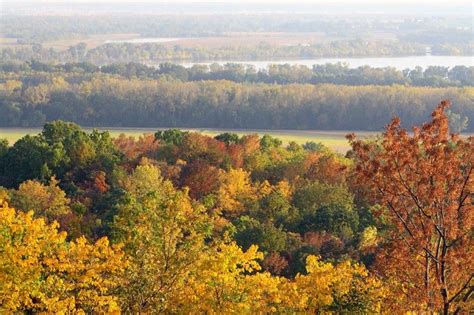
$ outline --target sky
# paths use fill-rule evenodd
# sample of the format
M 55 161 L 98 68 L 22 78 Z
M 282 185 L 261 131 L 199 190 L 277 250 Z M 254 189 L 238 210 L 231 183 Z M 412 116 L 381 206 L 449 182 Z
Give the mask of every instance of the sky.
M 338 10 L 339 13 L 360 11 L 377 14 L 381 13 L 431 15 L 474 15 L 473 4 L 472 0 L 0 0 L 0 12 L 17 13 L 22 12 L 28 14 L 33 12 L 38 14 L 56 12 L 62 12 L 66 10 L 80 14 L 84 12 L 93 14 L 106 11 L 123 12 L 124 6 L 136 8 L 135 12 L 140 9 L 139 3 L 163 6 L 169 10 L 176 10 L 194 12 L 208 12 L 205 10 L 219 10 L 215 12 L 222 12 L 226 10 L 257 12 L 270 11 L 282 11 L 306 12 L 310 7 L 317 11 L 332 10 Z M 81 5 L 81 12 L 75 5 Z M 2 11 L 2 2 L 5 6 Z
M 138 0 L 138 2 L 165 3 L 170 3 L 170 4 L 179 2 L 182 3 L 237 3 L 239 4 L 246 3 L 250 4 L 255 3 L 266 3 L 270 4 L 289 3 L 302 3 L 306 4 L 317 3 L 349 3 L 353 4 L 360 3 L 372 3 L 380 5 L 383 2 L 389 4 L 431 4 L 435 3 L 439 4 L 443 3 L 447 5 L 455 3 L 472 4 L 473 2 L 469 0 L 361 0 L 288 0 L 213 0 Z M 129 2 L 135 2 L 131 0 L 66 0 L 62 1 L 54 0 L 0 0 L 0 2 L 33 3 L 52 3 L 56 2 L 97 3 L 106 3 Z

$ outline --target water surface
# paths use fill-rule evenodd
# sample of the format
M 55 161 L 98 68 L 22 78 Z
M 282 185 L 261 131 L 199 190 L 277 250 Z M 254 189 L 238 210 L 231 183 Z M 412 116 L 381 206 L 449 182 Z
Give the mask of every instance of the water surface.
M 421 56 L 393 57 L 377 57 L 355 58 L 325 58 L 311 59 L 289 60 L 267 61 L 224 61 L 206 62 L 184 63 L 178 63 L 186 67 L 190 67 L 196 64 L 209 65 L 216 63 L 222 65 L 228 63 L 251 65 L 258 69 L 264 69 L 273 64 L 280 64 L 302 65 L 310 67 L 314 65 L 322 65 L 330 63 L 346 63 L 351 68 L 357 68 L 363 66 L 370 66 L 376 68 L 394 67 L 399 70 L 410 69 L 418 67 L 425 68 L 429 66 L 441 66 L 450 68 L 457 65 L 474 66 L 474 56 L 442 56 L 425 55 Z

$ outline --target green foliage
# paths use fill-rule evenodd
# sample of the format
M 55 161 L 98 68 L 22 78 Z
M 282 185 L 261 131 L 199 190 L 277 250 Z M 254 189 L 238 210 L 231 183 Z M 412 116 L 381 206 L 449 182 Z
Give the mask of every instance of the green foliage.
M 310 142 L 306 142 L 303 146 L 304 149 L 308 151 L 315 152 L 326 151 L 327 149 L 322 143 L 318 142 L 318 143 L 311 141 Z
M 9 143 L 7 139 L 0 139 L 0 160 L 4 154 L 8 151 Z
M 87 180 L 87 174 L 83 174 L 83 170 L 100 169 L 110 173 L 122 157 L 114 146 L 110 137 L 107 132 L 94 131 L 89 135 L 76 124 L 57 121 L 45 124 L 42 134 L 35 136 L 26 136 L 16 142 L 13 146 L 9 148 L 3 156 L 0 171 L 0 179 L 5 178 L 4 182 L 0 183 L 8 187 L 13 187 L 28 179 L 37 179 L 44 182 L 54 175 L 61 179 L 76 177 L 80 180 Z
M 325 231 L 338 236 L 339 237 L 344 240 L 350 240 L 358 230 L 359 221 L 357 213 L 351 210 L 332 205 L 330 206 L 326 206 L 316 210 L 315 213 L 307 214 L 302 218 L 302 222 L 300 224 L 302 231 Z
M 45 124 L 43 128 L 42 134 L 44 138 L 49 145 L 52 145 L 56 143 L 64 142 L 69 139 L 73 139 L 78 134 L 82 134 L 83 132 L 79 126 L 73 123 L 69 122 L 59 121 L 49 123 Z
M 263 150 L 269 150 L 273 148 L 277 148 L 281 146 L 282 145 L 282 141 L 280 139 L 271 137 L 270 135 L 264 135 L 260 140 L 260 145 Z
M 255 219 L 247 216 L 242 216 L 236 221 L 235 226 L 236 226 L 235 239 L 241 248 L 248 249 L 253 244 L 257 244 L 263 252 L 279 252 L 286 248 L 287 235 L 281 228 L 277 228 L 271 224 L 267 223 L 261 223 Z
M 0 179 L 2 179 L 1 185 L 8 187 L 13 187 L 28 179 L 37 179 L 41 181 L 45 181 L 53 175 L 51 168 L 56 168 L 60 163 L 63 152 L 60 147 L 51 148 L 40 136 L 30 136 L 28 135 L 17 141 L 3 156 L 0 170 L 1 174 Z
M 234 133 L 223 133 L 216 136 L 215 135 L 215 139 L 221 141 L 225 143 L 226 145 L 237 144 L 240 142 L 240 139 L 238 135 Z
M 345 208 L 349 210 L 353 210 L 353 196 L 347 189 L 347 188 L 341 185 L 334 185 L 318 182 L 313 182 L 305 185 L 296 191 L 293 200 L 294 205 L 304 213 L 302 214 L 311 213 L 318 209 L 329 206 L 335 206 L 339 208 Z
M 170 145 L 174 145 L 178 146 L 183 142 L 184 138 L 188 133 L 180 130 L 178 129 L 168 129 L 163 131 L 159 131 L 155 133 L 155 138 L 162 141 L 166 144 Z
M 350 240 L 358 232 L 359 222 L 358 212 L 354 211 L 353 196 L 346 188 L 340 185 L 331 185 L 318 182 L 314 182 L 301 187 L 300 189 L 296 191 L 293 200 L 294 206 L 299 209 L 299 216 L 295 228 L 301 233 L 305 233 L 311 231 L 325 231 L 333 234 L 345 240 Z
M 259 200 L 254 206 L 255 208 L 251 209 L 250 212 L 252 216 L 262 222 L 271 224 L 275 224 L 277 226 L 288 225 L 288 222 L 291 222 L 295 214 L 295 210 L 292 206 L 290 202 L 282 193 L 278 192 L 273 192 Z

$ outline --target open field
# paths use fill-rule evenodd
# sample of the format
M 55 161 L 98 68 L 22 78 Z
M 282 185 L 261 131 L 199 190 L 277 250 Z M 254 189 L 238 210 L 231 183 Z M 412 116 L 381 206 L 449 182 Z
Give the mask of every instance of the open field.
M 340 153 L 345 153 L 350 148 L 344 136 L 352 131 L 308 131 L 286 130 L 228 130 L 206 129 L 182 129 L 187 131 L 199 132 L 206 135 L 214 136 L 224 132 L 231 132 L 241 135 L 258 133 L 260 136 L 267 134 L 281 139 L 285 145 L 292 141 L 299 144 L 303 144 L 309 141 L 320 142 L 326 146 Z M 27 134 L 33 135 L 39 133 L 42 129 L 32 128 L 0 128 L 0 138 L 5 138 L 12 144 L 19 139 Z M 151 129 L 145 128 L 141 129 L 123 128 L 97 128 L 101 130 L 108 130 L 114 138 L 121 134 L 125 134 L 129 136 L 138 137 L 146 133 L 154 133 L 157 129 Z M 370 132 L 354 132 L 361 137 L 375 136 L 378 133 Z M 86 130 L 93 130 L 90 128 L 83 128 Z
M 48 49 L 52 48 L 61 51 L 67 50 L 70 47 L 84 42 L 90 50 L 107 43 L 120 43 L 125 42 L 136 43 L 157 42 L 166 47 L 173 47 L 178 45 L 184 48 L 193 48 L 200 47 L 217 48 L 235 46 L 255 46 L 263 43 L 271 45 L 280 46 L 311 45 L 329 41 L 355 39 L 350 36 L 343 37 L 339 36 L 328 36 L 321 32 L 229 32 L 218 36 L 183 38 L 154 38 L 144 37 L 137 33 L 124 33 L 96 34 L 85 36 L 77 36 L 44 42 L 41 44 L 44 48 Z M 30 45 L 18 43 L 16 38 L 10 38 L 0 33 L 0 48 L 13 47 L 25 47 Z M 376 40 L 397 39 L 392 33 L 377 32 L 379 33 L 367 34 L 367 39 L 378 39 Z
M 351 36 L 337 36 L 333 35 L 329 36 L 322 32 L 228 32 L 221 35 L 202 37 L 176 38 L 158 38 L 144 37 L 137 33 L 114 33 L 102 34 L 80 35 L 54 40 L 43 42 L 42 46 L 47 49 L 52 48 L 58 50 L 66 50 L 71 46 L 81 43 L 85 43 L 88 49 L 92 49 L 109 42 L 114 43 L 127 42 L 136 43 L 157 42 L 167 47 L 173 47 L 177 45 L 186 48 L 204 47 L 215 48 L 234 46 L 255 46 L 263 43 L 278 46 L 311 45 L 329 41 L 354 39 L 357 37 Z M 395 34 L 388 32 L 373 32 L 375 33 L 366 34 L 365 38 L 373 40 L 396 40 Z M 0 47 L 10 47 L 29 46 L 18 43 L 16 38 L 9 38 L 0 33 Z M 167 42 L 166 39 L 172 39 Z
M 49 41 L 42 43 L 42 46 L 47 49 L 52 48 L 61 51 L 67 50 L 70 47 L 76 45 L 80 43 L 84 43 L 87 45 L 87 49 L 92 49 L 102 45 L 108 41 L 122 40 L 126 41 L 132 39 L 140 38 L 140 35 L 136 33 L 119 33 L 115 34 L 101 34 L 85 36 L 77 36 L 69 38 L 55 40 Z M 0 48 L 11 47 L 15 47 L 30 46 L 32 45 L 20 44 L 18 43 L 16 38 L 10 38 L 0 34 Z
M 12 38 L 4 37 L 1 35 L 0 36 L 0 46 L 6 46 L 15 45 L 17 44 L 17 40 L 16 38 Z
M 242 32 L 240 33 L 227 33 L 222 36 L 193 38 L 183 38 L 177 41 L 162 44 L 166 46 L 172 46 L 179 45 L 183 47 L 206 47 L 215 48 L 233 46 L 255 46 L 263 43 L 278 46 L 310 45 L 330 40 L 322 33 L 296 33 L 274 32 Z
M 220 36 L 201 37 L 189 38 L 175 38 L 170 41 L 159 42 L 160 44 L 170 48 L 178 45 L 185 48 L 204 47 L 215 48 L 233 46 L 254 46 L 263 43 L 279 46 L 308 45 L 340 39 L 348 39 L 341 37 L 327 37 L 324 33 L 312 32 L 305 33 L 277 32 L 235 32 L 231 33 L 226 33 Z M 145 38 L 135 33 L 118 33 L 114 34 L 100 34 L 85 36 L 80 36 L 44 42 L 42 46 L 47 49 L 51 48 L 59 50 L 66 50 L 71 46 L 76 45 L 82 42 L 86 44 L 88 49 L 92 49 L 109 42 L 117 43 L 120 42 L 129 42 L 142 43 L 148 40 L 152 42 L 158 38 Z M 13 38 L 3 37 L 0 33 L 0 47 L 5 47 L 22 46 Z
M 128 40 L 138 38 L 140 37 L 139 34 L 133 33 L 125 33 L 121 34 L 119 33 L 117 34 L 103 34 L 91 35 L 83 37 L 80 37 L 50 41 L 43 43 L 43 47 L 47 48 L 51 48 L 59 50 L 66 50 L 70 47 L 76 45 L 80 43 L 84 43 L 87 45 L 87 49 L 92 49 L 102 45 L 108 41 L 123 40 Z
M 0 34 L 0 48 L 17 48 L 31 46 L 31 45 L 19 44 L 17 38 L 6 37 L 4 34 Z

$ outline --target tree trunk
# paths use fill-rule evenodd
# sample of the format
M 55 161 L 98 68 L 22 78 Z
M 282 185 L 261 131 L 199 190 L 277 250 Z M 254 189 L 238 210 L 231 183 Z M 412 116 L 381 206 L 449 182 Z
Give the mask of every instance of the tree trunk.
M 441 293 L 443 300 L 443 314 L 445 315 L 449 314 L 450 303 L 449 300 L 446 281 L 446 267 L 445 258 L 447 254 L 448 249 L 446 245 L 446 240 L 443 234 L 442 248 L 441 261 Z

